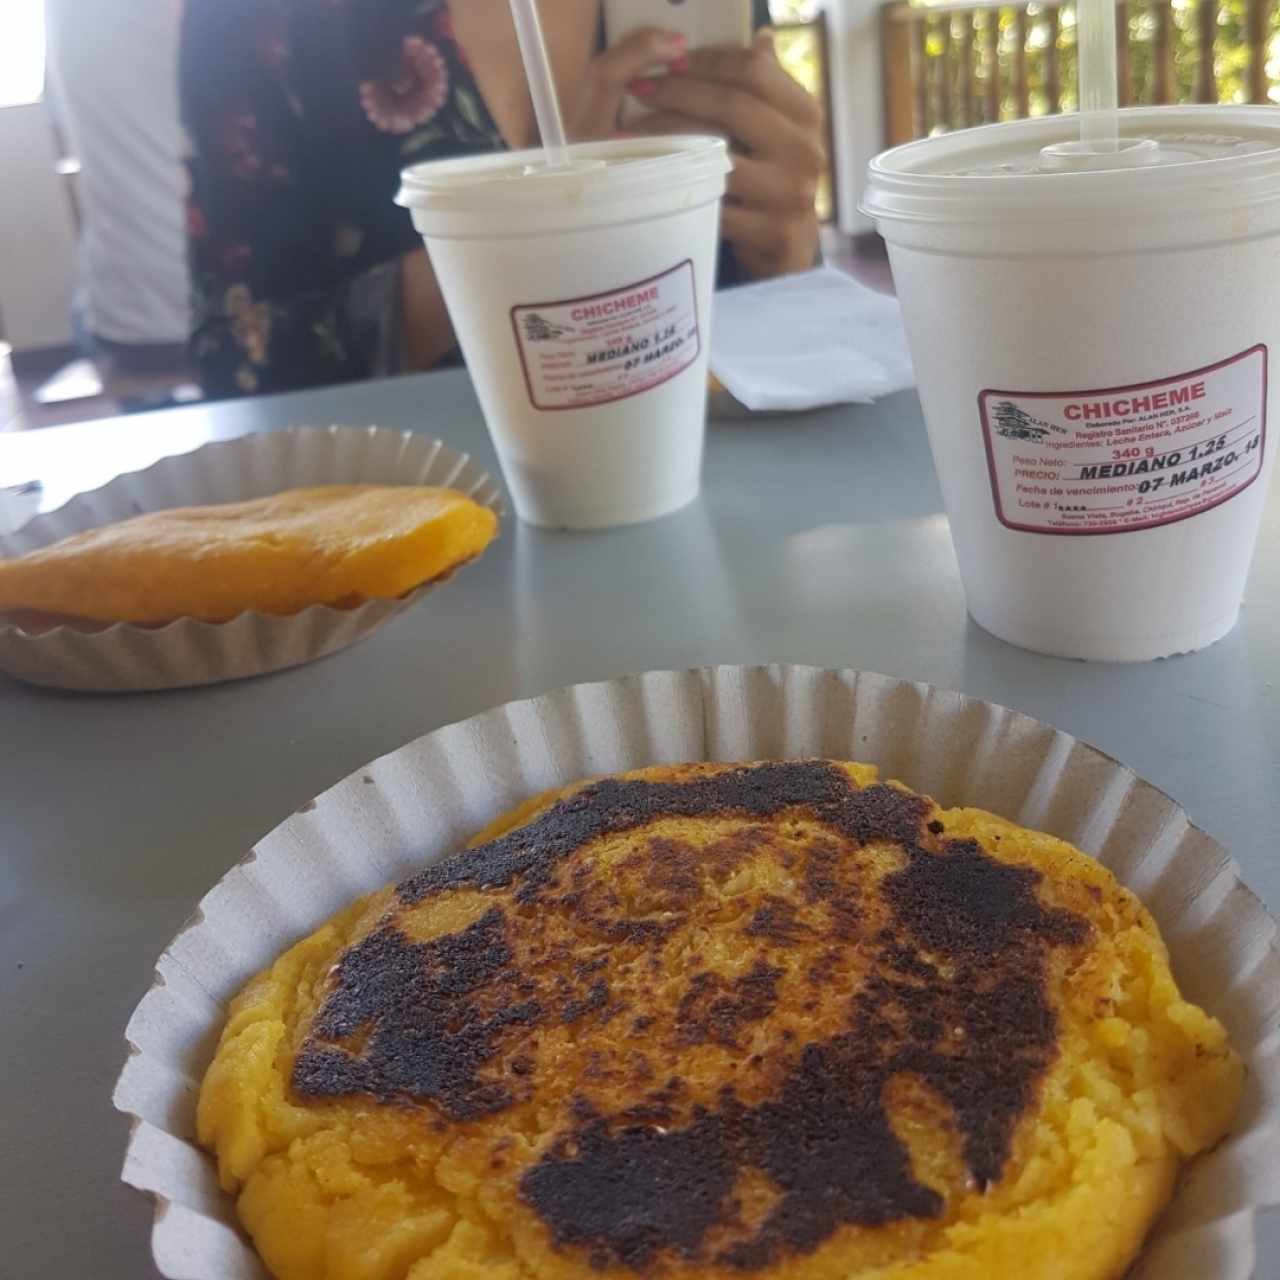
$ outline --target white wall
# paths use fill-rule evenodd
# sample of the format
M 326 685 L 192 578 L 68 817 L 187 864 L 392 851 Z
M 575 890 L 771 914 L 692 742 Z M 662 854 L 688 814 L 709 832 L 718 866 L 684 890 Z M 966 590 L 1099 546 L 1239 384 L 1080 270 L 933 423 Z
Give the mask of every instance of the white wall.
M 871 222 L 856 211 L 863 190 L 867 162 L 883 148 L 883 113 L 879 53 L 879 0 L 826 0 L 836 174 L 840 229 L 851 235 L 873 230 Z
M 76 266 L 76 240 L 66 178 L 55 174 L 56 145 L 43 102 L 0 107 L 0 320 L 5 338 L 18 351 L 66 344 L 71 340 L 70 309 Z

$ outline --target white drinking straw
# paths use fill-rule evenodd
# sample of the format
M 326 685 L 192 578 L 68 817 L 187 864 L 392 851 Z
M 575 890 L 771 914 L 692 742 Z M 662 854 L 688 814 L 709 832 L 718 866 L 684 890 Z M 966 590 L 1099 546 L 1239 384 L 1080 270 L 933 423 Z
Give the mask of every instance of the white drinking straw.
M 1118 110 L 1115 0 L 1078 0 L 1077 17 L 1081 142 L 1091 151 L 1113 154 L 1118 148 Z
M 535 0 L 511 0 L 511 7 L 522 57 L 547 165 L 554 168 L 568 166 L 569 160 L 566 138 L 546 47 L 540 23 Z

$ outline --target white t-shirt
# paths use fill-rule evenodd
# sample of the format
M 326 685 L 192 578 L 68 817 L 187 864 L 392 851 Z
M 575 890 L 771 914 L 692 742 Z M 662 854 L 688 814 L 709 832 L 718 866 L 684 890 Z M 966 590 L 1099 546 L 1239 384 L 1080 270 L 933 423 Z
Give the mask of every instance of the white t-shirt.
M 181 0 L 47 0 L 48 68 L 62 118 L 81 169 L 79 189 L 83 219 L 81 276 L 90 330 L 99 337 L 125 344 L 186 342 L 190 329 L 190 298 L 185 215 L 187 179 L 183 162 L 186 151 L 178 100 L 177 71 Z

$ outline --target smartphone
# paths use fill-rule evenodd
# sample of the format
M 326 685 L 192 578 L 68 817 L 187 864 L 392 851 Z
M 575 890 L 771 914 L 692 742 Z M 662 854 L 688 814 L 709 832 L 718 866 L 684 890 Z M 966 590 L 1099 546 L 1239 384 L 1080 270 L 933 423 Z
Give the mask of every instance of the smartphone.
M 749 46 L 753 35 L 753 0 L 604 0 L 604 18 L 607 44 L 611 46 L 636 30 L 646 27 L 657 27 L 683 35 L 689 49 L 715 45 Z M 649 113 L 648 108 L 628 96 L 622 104 L 621 123 L 628 126 L 636 123 Z M 655 67 L 648 73 L 653 76 L 665 75 L 665 67 Z
M 690 49 L 713 45 L 747 46 L 752 38 L 752 0 L 603 0 L 607 43 L 613 45 L 633 31 L 645 27 L 659 27 L 683 35 Z

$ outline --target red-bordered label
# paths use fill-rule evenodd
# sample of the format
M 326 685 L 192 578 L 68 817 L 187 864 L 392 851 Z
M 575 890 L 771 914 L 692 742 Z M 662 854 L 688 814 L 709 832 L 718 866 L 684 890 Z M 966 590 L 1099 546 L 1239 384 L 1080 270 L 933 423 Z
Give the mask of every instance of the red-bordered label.
M 1266 444 L 1268 349 L 1261 344 L 1228 359 L 1185 374 L 1139 384 L 1075 392 L 982 391 L 978 399 L 997 519 L 1012 530 L 1060 535 L 1094 535 L 1130 532 L 1180 521 L 1220 505 L 1248 487 L 1260 475 Z
M 701 350 L 693 261 L 687 259 L 667 271 L 619 289 L 571 299 L 513 306 L 511 320 L 530 399 L 537 410 L 556 410 L 591 407 L 637 395 L 676 376 L 696 360 Z

